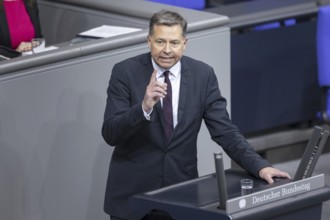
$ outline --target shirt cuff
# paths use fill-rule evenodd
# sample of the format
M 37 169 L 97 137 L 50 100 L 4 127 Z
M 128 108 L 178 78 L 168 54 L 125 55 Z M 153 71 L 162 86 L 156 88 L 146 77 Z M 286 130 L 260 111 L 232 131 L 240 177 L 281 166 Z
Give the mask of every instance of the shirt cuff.
M 145 112 L 142 106 L 141 105 L 143 113 L 146 120 L 150 121 L 150 116 L 153 111 L 153 108 L 150 112 L 150 113 Z

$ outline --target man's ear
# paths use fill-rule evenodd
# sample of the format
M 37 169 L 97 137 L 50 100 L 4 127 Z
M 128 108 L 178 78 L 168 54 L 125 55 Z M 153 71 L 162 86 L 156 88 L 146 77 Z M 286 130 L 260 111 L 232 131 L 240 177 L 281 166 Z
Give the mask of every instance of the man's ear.
M 151 40 L 149 35 L 148 34 L 147 41 L 149 49 L 151 48 Z
M 186 38 L 185 37 L 183 50 L 185 50 L 187 45 L 188 39 Z

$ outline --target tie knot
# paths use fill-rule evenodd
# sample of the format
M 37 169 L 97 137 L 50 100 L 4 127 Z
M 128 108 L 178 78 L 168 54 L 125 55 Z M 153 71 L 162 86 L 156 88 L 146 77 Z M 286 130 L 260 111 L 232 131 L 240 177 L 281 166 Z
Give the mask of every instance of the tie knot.
M 167 71 L 163 72 L 164 77 L 167 78 L 169 77 L 170 71 Z

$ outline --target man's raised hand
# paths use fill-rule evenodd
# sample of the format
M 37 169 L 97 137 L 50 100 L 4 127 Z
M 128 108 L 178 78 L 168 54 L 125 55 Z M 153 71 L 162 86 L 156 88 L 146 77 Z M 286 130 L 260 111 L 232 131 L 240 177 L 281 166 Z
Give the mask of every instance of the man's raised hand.
M 143 110 L 147 113 L 150 113 L 153 108 L 153 106 L 161 99 L 159 98 L 164 98 L 167 93 L 166 92 L 167 88 L 167 84 L 159 81 L 157 81 L 157 71 L 155 68 L 151 76 L 150 81 L 146 89 L 146 91 L 143 102 L 142 103 Z

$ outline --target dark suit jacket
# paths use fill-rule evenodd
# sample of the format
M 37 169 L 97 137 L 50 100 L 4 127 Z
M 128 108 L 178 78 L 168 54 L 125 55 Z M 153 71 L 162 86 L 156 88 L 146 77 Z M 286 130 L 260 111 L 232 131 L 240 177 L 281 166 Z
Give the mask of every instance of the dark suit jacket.
M 114 66 L 108 89 L 108 95 L 102 131 L 102 135 L 107 143 L 115 147 L 110 165 L 105 200 L 105 212 L 127 219 L 129 214 L 127 200 L 132 195 L 156 189 L 165 186 L 198 177 L 197 164 L 197 138 L 203 118 L 206 124 L 212 139 L 220 145 L 228 154 L 235 161 L 253 175 L 257 175 L 260 169 L 271 165 L 257 154 L 253 150 L 230 120 L 226 108 L 226 101 L 220 94 L 217 79 L 212 68 L 204 63 L 185 56 L 181 60 L 182 65 L 178 117 L 178 123 L 170 140 L 167 141 L 162 127 L 161 106 L 158 101 L 152 113 L 150 122 L 144 118 L 142 107 L 142 101 L 153 70 L 150 52 L 122 61 Z
M 5 12 L 3 8 L 3 4 L 0 7 L 0 45 L 5 46 L 11 48 L 11 42 L 9 30 Z M 31 21 L 34 26 L 35 32 L 35 37 L 42 37 L 41 29 L 40 24 L 39 17 L 39 13 L 37 4 L 36 0 L 31 7 L 27 4 L 25 0 L 24 1 L 24 3 L 28 14 L 29 14 Z M 15 49 L 17 48 L 12 48 Z

